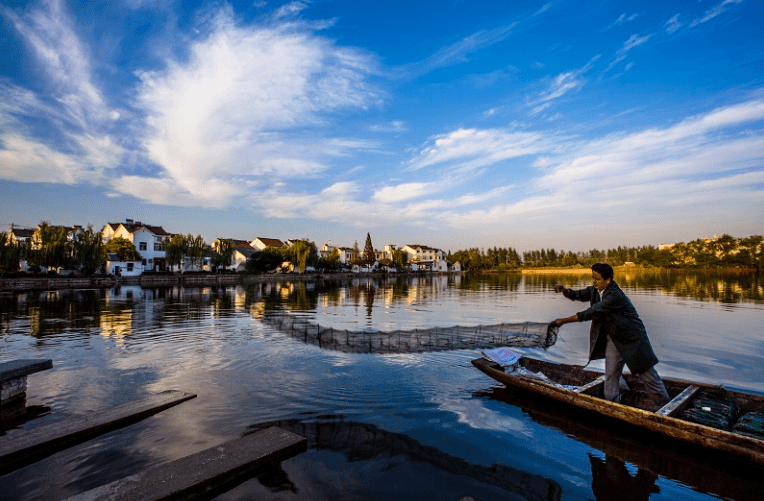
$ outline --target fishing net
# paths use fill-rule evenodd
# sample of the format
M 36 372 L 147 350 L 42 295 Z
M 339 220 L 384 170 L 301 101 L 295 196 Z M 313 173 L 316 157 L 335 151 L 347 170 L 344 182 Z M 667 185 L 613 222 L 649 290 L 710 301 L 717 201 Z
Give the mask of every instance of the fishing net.
M 322 348 L 349 353 L 380 353 L 384 354 L 429 352 L 468 349 L 483 349 L 506 346 L 547 348 L 556 343 L 559 328 L 553 323 L 526 322 L 520 323 L 506 323 L 491 325 L 438 327 L 422 329 L 387 331 L 349 330 L 321 326 L 299 317 L 281 315 L 261 318 L 264 323 L 305 343 L 317 345 Z
M 750 412 L 742 416 L 733 427 L 733 431 L 755 438 L 762 440 L 764 440 L 764 412 Z
M 700 393 L 691 403 L 689 407 L 678 415 L 679 418 L 696 423 L 728 431 L 731 430 L 732 426 L 735 422 L 740 411 L 739 407 L 726 393 L 723 389 L 704 389 Z

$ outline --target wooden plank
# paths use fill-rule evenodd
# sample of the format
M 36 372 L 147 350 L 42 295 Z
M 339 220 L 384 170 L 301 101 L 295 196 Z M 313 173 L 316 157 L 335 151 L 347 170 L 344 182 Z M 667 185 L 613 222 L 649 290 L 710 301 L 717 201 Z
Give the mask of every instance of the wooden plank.
M 219 494 L 250 478 L 260 466 L 287 459 L 307 450 L 307 439 L 274 426 L 202 451 L 166 464 L 157 466 L 136 474 L 69 498 L 68 501 L 147 501 L 192 499 L 203 495 L 207 499 L 213 494 Z
M 585 385 L 579 387 L 572 391 L 577 393 L 590 394 L 597 393 L 600 387 L 604 386 L 605 376 L 601 376 L 596 379 L 592 381 Z
M 36 372 L 52 368 L 52 360 L 21 359 L 2 363 L 0 363 L 0 382 L 24 376 Z
M 86 441 L 106 433 L 134 423 L 163 410 L 195 397 L 195 394 L 172 390 L 167 390 L 132 402 L 92 412 L 19 433 L 10 432 L 0 438 L 0 471 L 9 472 L 72 446 Z
M 663 416 L 673 416 L 685 409 L 690 402 L 700 390 L 700 387 L 694 385 L 690 385 L 679 394 L 661 408 L 656 413 Z

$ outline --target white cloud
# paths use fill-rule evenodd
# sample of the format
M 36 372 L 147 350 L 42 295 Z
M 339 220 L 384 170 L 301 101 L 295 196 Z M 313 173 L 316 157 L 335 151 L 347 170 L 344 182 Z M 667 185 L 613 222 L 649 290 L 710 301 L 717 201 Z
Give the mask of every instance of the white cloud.
M 400 68 L 404 76 L 411 78 L 420 76 L 436 69 L 462 63 L 467 61 L 467 55 L 501 42 L 509 36 L 518 23 L 513 23 L 488 30 L 480 30 L 453 44 L 443 47 L 422 62 L 410 64 Z
M 438 165 L 440 173 L 445 169 L 459 171 L 470 171 L 494 164 L 500 161 L 536 153 L 550 146 L 549 141 L 540 134 L 508 131 L 499 129 L 459 129 L 450 133 L 438 136 L 422 149 L 418 156 L 410 161 L 410 167 L 416 170 Z
M 41 61 L 57 100 L 63 105 L 72 120 L 83 127 L 95 120 L 103 120 L 108 113 L 101 93 L 92 81 L 89 51 L 87 47 L 75 33 L 72 21 L 67 12 L 63 9 L 61 0 L 50 0 L 44 4 L 46 9 L 31 10 L 28 14 L 20 16 L 10 9 L 3 10 L 34 51 L 37 57 Z
M 664 26 L 665 29 L 668 34 L 672 34 L 678 30 L 683 24 L 678 20 L 679 14 L 676 14 L 665 23 Z
M 724 1 L 710 9 L 705 13 L 703 17 L 692 21 L 690 24 L 691 27 L 707 22 L 712 19 L 716 17 L 726 11 L 730 6 L 734 4 L 738 4 L 743 2 L 743 0 L 724 0 Z
M 85 172 L 83 164 L 70 155 L 58 152 L 41 143 L 30 140 L 18 134 L 8 133 L 0 135 L 3 147 L 0 151 L 0 170 L 2 179 L 23 182 L 39 182 L 73 184 L 83 179 Z
M 385 203 L 395 203 L 433 193 L 443 189 L 442 183 L 404 183 L 393 186 L 388 186 L 377 190 L 373 195 L 374 200 Z
M 531 111 L 532 114 L 537 114 L 551 106 L 553 101 L 571 92 L 584 86 L 586 81 L 582 76 L 591 69 L 600 56 L 598 55 L 589 60 L 586 65 L 581 68 L 558 74 L 550 83 L 547 89 L 538 94 L 539 95 L 528 104 L 533 107 Z
M 606 69 L 606 71 L 612 68 L 614 65 L 623 60 L 627 57 L 629 51 L 643 44 L 649 40 L 652 36 L 651 34 L 640 36 L 635 34 L 630 37 L 616 53 L 614 60 L 609 63 Z
M 327 139 L 320 134 L 325 114 L 344 108 L 365 108 L 379 103 L 377 92 L 368 82 L 368 76 L 376 70 L 373 59 L 363 52 L 339 46 L 305 31 L 275 27 L 239 27 L 230 18 L 220 17 L 209 37 L 192 44 L 187 62 L 170 61 L 165 71 L 143 73 L 139 100 L 146 113 L 150 130 L 145 145 L 151 159 L 165 170 L 167 178 L 172 179 L 186 192 L 194 194 L 202 205 L 222 206 L 240 194 L 240 178 L 278 175 L 284 178 L 315 174 L 326 169 L 326 158 L 345 154 L 352 149 L 368 147 L 368 142 Z M 209 190 L 210 182 L 217 186 L 218 190 Z

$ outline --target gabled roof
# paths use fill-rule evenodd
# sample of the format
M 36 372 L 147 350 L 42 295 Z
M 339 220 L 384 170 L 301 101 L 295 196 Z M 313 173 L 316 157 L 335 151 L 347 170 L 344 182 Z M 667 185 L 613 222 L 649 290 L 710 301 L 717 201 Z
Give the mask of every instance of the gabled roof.
M 11 227 L 8 233 L 13 233 L 17 239 L 22 238 L 29 238 L 33 236 L 35 229 L 21 228 Z
M 256 237 L 255 241 L 256 240 L 258 240 L 267 246 L 278 248 L 283 247 L 285 244 L 281 240 L 272 238 L 260 237 Z
M 410 248 L 419 248 L 426 251 L 429 250 L 431 251 L 442 252 L 442 250 L 423 245 L 417 245 L 407 244 L 406 246 Z
M 241 249 L 250 249 L 255 250 L 251 245 L 249 241 L 236 239 L 226 239 L 232 242 L 234 248 L 238 250 Z
M 163 236 L 168 236 L 169 234 L 160 226 L 155 226 L 144 224 L 135 224 L 130 227 L 124 226 L 132 233 L 136 233 L 134 232 L 141 230 L 139 229 L 145 228 L 152 232 L 153 234 Z

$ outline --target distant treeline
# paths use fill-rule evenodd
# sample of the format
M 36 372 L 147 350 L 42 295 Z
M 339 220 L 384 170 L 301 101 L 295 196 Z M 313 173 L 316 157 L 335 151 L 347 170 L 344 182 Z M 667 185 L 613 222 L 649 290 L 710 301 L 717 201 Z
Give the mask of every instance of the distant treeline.
M 724 233 L 721 237 L 697 239 L 687 243 L 679 243 L 663 246 L 619 247 L 606 250 L 593 249 L 579 252 L 550 249 L 534 250 L 523 252 L 521 257 L 514 248 L 490 248 L 486 250 L 475 248 L 459 251 L 450 255 L 449 259 L 453 262 L 459 262 L 465 271 L 514 269 L 522 267 L 534 268 L 545 267 L 563 267 L 590 266 L 597 262 L 606 262 L 614 266 L 629 264 L 644 266 L 673 267 L 716 267 L 723 266 L 746 267 L 760 269 L 764 261 L 764 237 L 756 235 L 744 238 L 736 238 Z

